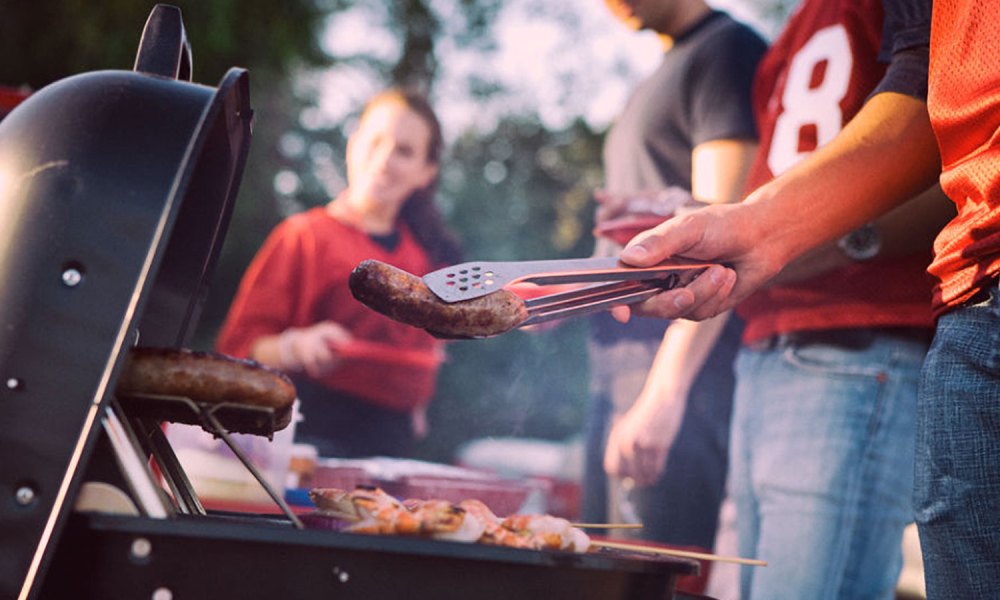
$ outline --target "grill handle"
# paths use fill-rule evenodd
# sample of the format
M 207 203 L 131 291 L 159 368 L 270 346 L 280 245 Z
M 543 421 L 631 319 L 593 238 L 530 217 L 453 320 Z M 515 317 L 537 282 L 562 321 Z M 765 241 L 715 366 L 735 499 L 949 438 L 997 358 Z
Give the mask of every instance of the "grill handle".
M 188 82 L 192 82 L 192 61 L 191 48 L 187 38 L 180 8 L 164 4 L 157 4 L 151 12 L 144 27 L 133 71 Z

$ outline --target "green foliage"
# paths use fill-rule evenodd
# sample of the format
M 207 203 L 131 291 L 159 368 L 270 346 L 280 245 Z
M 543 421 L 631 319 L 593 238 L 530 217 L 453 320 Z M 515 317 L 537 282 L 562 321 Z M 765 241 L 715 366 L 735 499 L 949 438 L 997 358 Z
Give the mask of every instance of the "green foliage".
M 490 134 L 469 132 L 457 141 L 452 149 L 443 174 L 442 195 L 451 222 L 462 234 L 470 255 L 483 260 L 523 260 L 586 256 L 591 250 L 592 207 L 590 194 L 601 178 L 599 154 L 602 136 L 580 122 L 561 132 L 547 131 L 533 116 L 508 117 Z
M 193 57 L 193 80 L 200 83 L 214 86 L 231 67 L 240 66 L 250 70 L 251 102 L 255 112 L 253 141 L 232 220 L 195 345 L 209 346 L 243 271 L 268 231 L 278 222 L 280 215 L 274 203 L 273 178 L 282 165 L 276 147 L 281 135 L 294 126 L 299 113 L 309 102 L 293 95 L 292 78 L 302 69 L 323 67 L 336 63 L 320 49 L 319 36 L 328 11 L 312 0 L 285 0 L 279 3 L 260 0 L 171 0 L 181 10 Z M 82 0 L 4 0 L 0 15 L 0 85 L 16 86 L 27 85 L 34 89 L 76 73 L 104 69 L 132 69 L 144 24 L 155 2 L 131 0 L 103 0 L 99 4 Z
M 0 22 L 0 82 L 9 85 L 26 84 L 35 89 L 71 74 L 98 69 L 131 69 L 145 20 L 156 2 L 132 0 L 103 0 L 98 3 L 81 0 L 4 0 Z M 272 2 L 261 0 L 173 0 L 169 3 L 181 8 L 189 40 L 194 50 L 194 80 L 211 85 L 216 83 L 231 66 L 253 67 L 255 74 L 281 73 L 293 65 L 322 65 L 332 62 L 319 47 L 317 34 L 323 23 L 324 12 L 311 0 Z

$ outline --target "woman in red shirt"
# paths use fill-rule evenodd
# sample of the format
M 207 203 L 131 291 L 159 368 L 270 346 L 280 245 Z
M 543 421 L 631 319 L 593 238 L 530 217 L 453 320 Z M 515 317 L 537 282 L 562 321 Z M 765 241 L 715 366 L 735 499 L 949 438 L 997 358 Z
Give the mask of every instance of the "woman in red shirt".
M 296 440 L 317 446 L 322 456 L 405 455 L 414 441 L 426 433 L 425 409 L 434 391 L 437 372 L 443 356 L 442 343 L 425 332 L 391 320 L 367 308 L 353 298 L 348 287 L 349 272 L 364 259 L 373 258 L 419 275 L 461 259 L 457 239 L 445 226 L 433 201 L 442 145 L 441 127 L 430 105 L 421 97 L 395 88 L 370 99 L 348 141 L 346 160 L 348 187 L 328 204 L 287 218 L 268 237 L 245 274 L 216 344 L 219 352 L 252 359 L 288 372 L 296 382 L 304 418 L 296 429 Z

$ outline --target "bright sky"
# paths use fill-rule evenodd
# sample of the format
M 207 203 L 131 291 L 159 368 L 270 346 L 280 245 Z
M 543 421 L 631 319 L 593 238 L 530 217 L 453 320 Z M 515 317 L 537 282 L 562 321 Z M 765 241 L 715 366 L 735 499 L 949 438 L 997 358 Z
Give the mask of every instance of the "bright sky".
M 539 0 L 507 0 L 494 30 L 499 50 L 496 59 L 488 61 L 444 45 L 438 47 L 443 69 L 433 100 L 449 139 L 472 126 L 486 131 L 505 113 L 535 110 L 549 127 L 558 128 L 581 116 L 596 127 L 606 126 L 621 108 L 633 84 L 658 64 L 660 49 L 652 34 L 631 32 L 610 16 L 602 0 L 544 0 L 544 11 L 573 8 L 579 24 L 573 31 L 538 15 Z M 361 70 L 343 67 L 322 74 L 320 110 L 306 118 L 328 123 L 339 121 L 378 89 L 378 84 Z M 335 53 L 356 52 L 391 58 L 396 53 L 393 36 L 370 25 L 375 19 L 360 9 L 337 15 L 331 22 L 325 41 Z M 470 102 L 464 91 L 467 76 L 474 73 L 502 80 L 512 93 L 488 102 Z M 773 33 L 753 8 L 753 0 L 708 0 L 712 4 L 753 25 L 766 36 Z M 449 0 L 438 0 L 433 5 L 444 14 L 453 5 Z

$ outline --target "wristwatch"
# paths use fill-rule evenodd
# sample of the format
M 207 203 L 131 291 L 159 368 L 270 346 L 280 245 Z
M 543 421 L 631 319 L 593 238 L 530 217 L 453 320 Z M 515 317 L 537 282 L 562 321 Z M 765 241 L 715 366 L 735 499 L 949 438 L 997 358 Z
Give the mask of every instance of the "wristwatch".
M 881 236 L 878 229 L 874 223 L 870 222 L 865 224 L 844 236 L 837 241 L 838 248 L 849 258 L 855 261 L 866 261 L 876 257 L 880 251 L 882 243 Z

